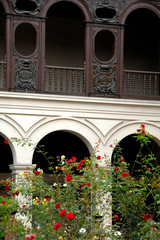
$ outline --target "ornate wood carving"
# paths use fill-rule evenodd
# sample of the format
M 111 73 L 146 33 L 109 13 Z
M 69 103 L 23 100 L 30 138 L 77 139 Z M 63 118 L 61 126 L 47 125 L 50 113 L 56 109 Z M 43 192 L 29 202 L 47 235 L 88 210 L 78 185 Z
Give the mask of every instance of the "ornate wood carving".
M 103 93 L 105 96 L 110 95 L 114 95 L 115 93 L 115 87 L 116 81 L 115 77 L 116 71 L 116 67 L 113 67 L 105 65 L 99 65 L 94 67 L 94 89 L 96 93 Z
M 112 22 L 118 22 L 121 14 L 127 4 L 128 0 L 96 0 L 84 0 L 88 6 L 90 11 L 92 15 L 93 21 L 98 22 L 105 22 L 103 21 Z M 114 17 L 115 18 L 109 19 L 111 18 L 98 18 L 96 15 L 96 9 L 99 8 L 104 8 L 113 9 L 117 12 L 116 13 Z
M 33 2 L 35 3 L 37 7 L 36 8 L 34 11 L 21 10 L 17 9 L 17 8 L 16 4 L 17 0 L 9 0 L 9 2 L 10 2 L 12 6 L 14 11 L 19 14 L 25 14 L 36 15 L 41 9 L 48 0 L 29 0 L 27 1 Z
M 158 6 L 160 7 L 160 1 L 156 0 L 158 1 L 154 1 L 153 3 Z
M 36 79 L 36 70 L 35 63 L 30 60 L 27 60 L 21 59 L 17 61 L 15 68 L 15 87 L 22 88 L 27 90 L 31 89 L 35 89 L 36 87 L 35 81 Z

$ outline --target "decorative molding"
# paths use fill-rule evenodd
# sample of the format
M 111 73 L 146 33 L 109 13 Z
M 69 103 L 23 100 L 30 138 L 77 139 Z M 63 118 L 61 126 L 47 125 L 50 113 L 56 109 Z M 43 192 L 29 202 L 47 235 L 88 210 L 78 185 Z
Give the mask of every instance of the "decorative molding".
M 36 87 L 35 83 L 36 75 L 36 70 L 35 63 L 30 60 L 27 60 L 21 59 L 17 61 L 15 68 L 15 87 L 23 88 L 27 90 L 31 89 L 35 89 Z
M 159 7 L 160 7 L 160 1 L 154 1 L 153 3 Z
M 127 4 L 128 0 L 96 0 L 84 0 L 86 4 L 87 4 L 92 15 L 93 21 L 98 22 L 105 22 L 103 21 L 110 22 L 118 22 L 121 15 L 124 9 Z M 98 9 L 99 8 L 103 8 L 114 9 L 116 12 L 115 16 L 112 18 L 98 18 L 96 15 L 96 9 Z
M 19 14 L 23 14 L 36 15 L 41 9 L 48 0 L 27 0 L 33 2 L 37 5 L 35 6 L 37 6 L 35 10 L 33 11 L 21 10 L 17 9 L 17 8 L 16 4 L 17 0 L 8 0 L 11 4 L 14 11 Z
M 115 93 L 115 87 L 116 81 L 115 77 L 116 71 L 116 67 L 114 67 L 103 65 L 99 65 L 94 67 L 94 89 L 96 93 L 102 93 L 106 96 L 110 95 L 114 95 Z

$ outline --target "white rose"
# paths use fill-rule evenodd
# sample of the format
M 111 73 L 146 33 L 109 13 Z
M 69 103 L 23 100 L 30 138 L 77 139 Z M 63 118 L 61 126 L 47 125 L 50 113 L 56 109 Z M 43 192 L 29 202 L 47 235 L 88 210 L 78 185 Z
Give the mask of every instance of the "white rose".
M 79 231 L 80 234 L 84 234 L 86 231 L 86 229 L 85 228 L 81 228 Z

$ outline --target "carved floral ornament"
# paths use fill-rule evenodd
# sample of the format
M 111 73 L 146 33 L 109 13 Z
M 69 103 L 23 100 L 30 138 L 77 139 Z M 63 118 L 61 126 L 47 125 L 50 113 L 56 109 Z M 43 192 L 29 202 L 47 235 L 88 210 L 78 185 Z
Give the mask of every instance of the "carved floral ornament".
M 95 93 L 100 93 L 106 95 L 104 96 L 113 95 L 115 94 L 115 90 L 116 78 L 115 79 L 116 71 L 116 67 L 113 67 L 105 65 L 99 65 L 94 67 L 94 87 Z

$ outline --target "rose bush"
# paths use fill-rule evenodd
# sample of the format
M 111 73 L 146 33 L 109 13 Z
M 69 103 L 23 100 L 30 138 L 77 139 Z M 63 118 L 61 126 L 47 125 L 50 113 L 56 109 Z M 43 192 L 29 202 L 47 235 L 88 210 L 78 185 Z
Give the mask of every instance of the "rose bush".
M 160 205 L 160 168 L 153 154 L 150 150 L 144 155 L 143 148 L 148 147 L 152 137 L 145 129 L 145 125 L 143 123 L 134 136 L 139 143 L 140 149 L 131 170 L 129 165 L 124 158 L 119 143 L 114 143 L 109 146 L 113 149 L 113 159 L 112 164 L 106 156 L 96 155 L 98 152 L 99 143 L 96 144 L 94 151 L 95 157 L 86 158 L 78 162 L 75 156 L 68 160 L 64 155 L 60 158 L 55 168 L 50 162 L 50 168 L 53 172 L 52 176 L 54 184 L 50 185 L 45 183 L 42 169 L 31 169 L 27 168 L 25 172 L 21 172 L 16 179 L 1 181 L 1 185 L 2 193 L 0 197 L 0 238 L 9 234 L 15 240 L 34 239 L 39 240 L 43 239 L 47 240 L 58 239 L 72 239 L 76 240 L 85 239 L 101 239 L 105 236 L 111 239 L 134 239 L 138 240 L 145 239 L 151 240 L 160 239 L 160 227 L 159 223 Z M 9 141 L 15 141 L 19 144 L 28 144 L 32 146 L 32 143 L 25 140 L 13 139 Z M 50 161 L 42 150 L 38 149 L 39 152 L 44 155 L 47 161 Z M 102 161 L 105 162 L 105 168 L 100 166 Z M 135 170 L 136 163 L 139 163 L 139 168 Z M 139 173 L 134 177 L 134 171 Z

